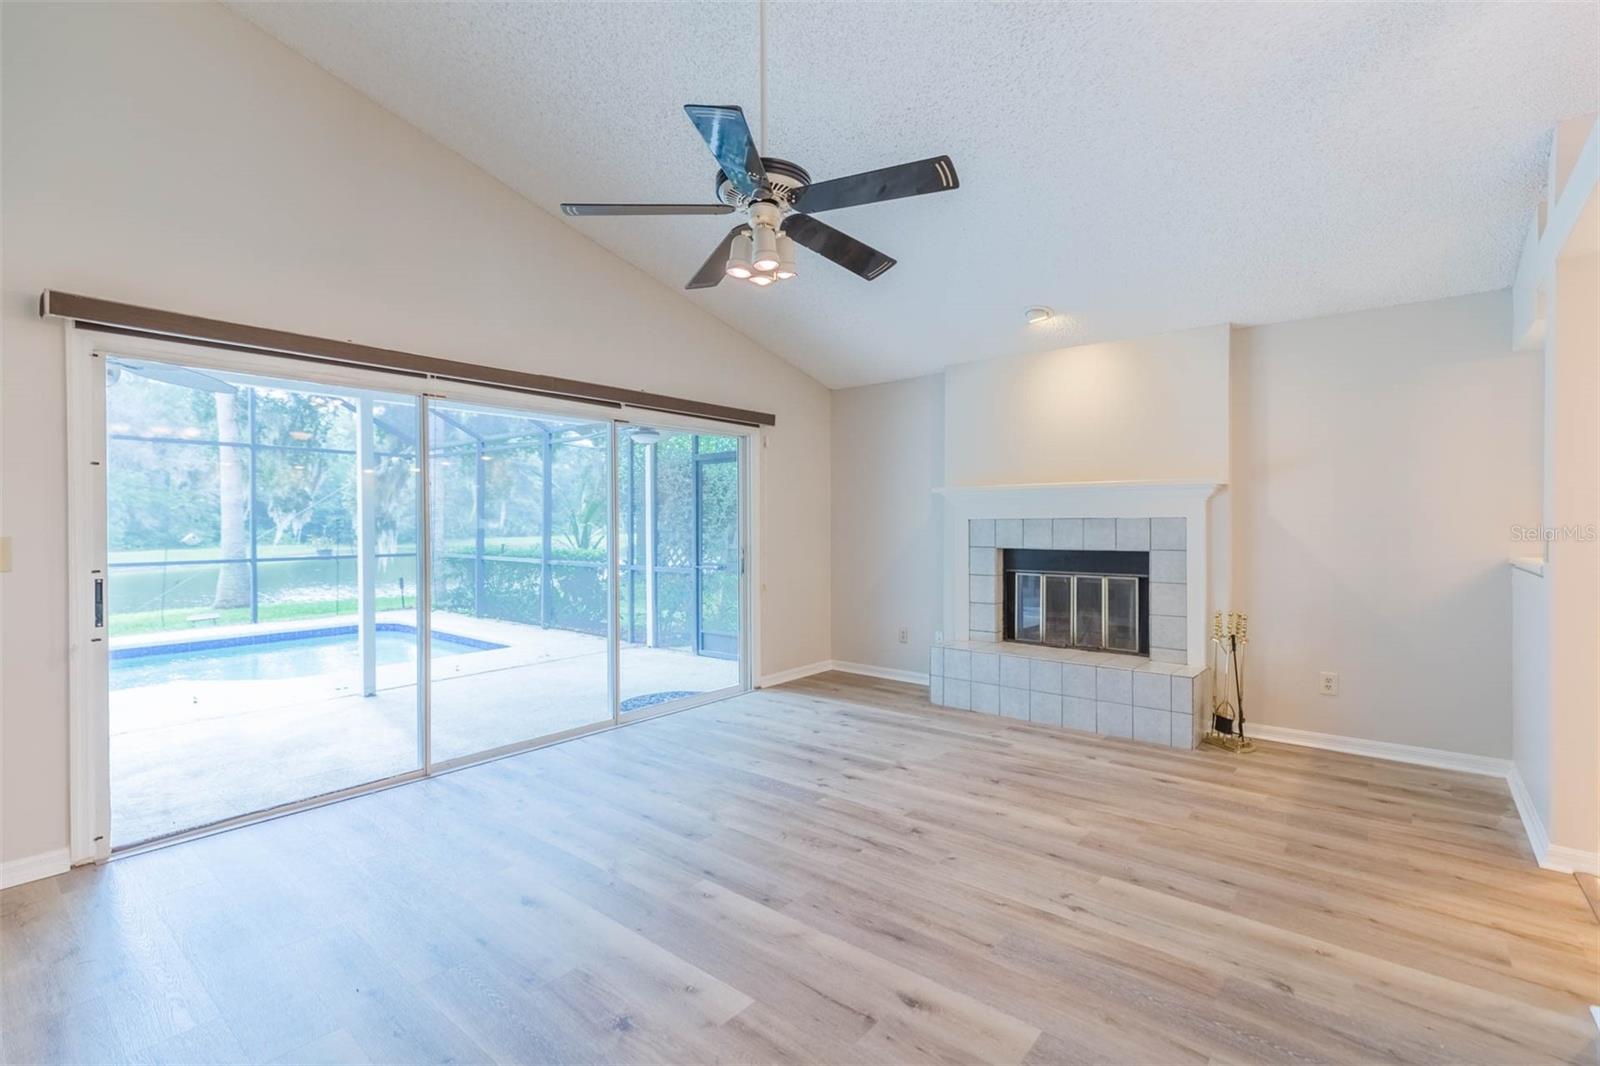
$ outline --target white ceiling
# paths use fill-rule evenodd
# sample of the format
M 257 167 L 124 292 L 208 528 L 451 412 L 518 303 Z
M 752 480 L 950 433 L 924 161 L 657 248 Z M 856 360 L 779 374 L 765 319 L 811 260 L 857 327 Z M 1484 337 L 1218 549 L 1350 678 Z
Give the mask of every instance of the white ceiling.
M 800 279 L 765 290 L 730 284 L 685 296 L 834 388 L 927 373 L 953 363 L 1219 322 L 1251 324 L 1484 291 L 1510 284 L 1524 229 L 1542 193 L 1548 130 L 1559 119 L 1600 107 L 1600 4 L 953 4 L 783 2 L 768 5 L 769 154 L 801 162 L 817 180 L 948 152 L 959 169 L 959 191 L 828 213 L 825 220 L 900 260 L 870 284 L 802 250 Z M 681 109 L 684 103 L 740 103 L 758 129 L 758 8 L 751 3 L 545 4 L 235 3 L 247 18 L 551 211 L 562 201 L 710 201 L 715 165 Z M 680 289 L 730 224 L 724 217 L 564 219 L 567 223 L 667 284 Z M 1027 328 L 1022 310 L 1041 302 L 1064 314 L 1052 328 Z

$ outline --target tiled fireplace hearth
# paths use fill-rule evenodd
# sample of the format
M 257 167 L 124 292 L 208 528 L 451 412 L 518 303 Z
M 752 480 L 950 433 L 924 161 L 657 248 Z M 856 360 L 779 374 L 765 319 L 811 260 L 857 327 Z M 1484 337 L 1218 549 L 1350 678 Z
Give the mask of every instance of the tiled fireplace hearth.
M 983 641 L 961 641 L 934 646 L 930 663 L 930 701 L 938 705 L 1162 745 L 1189 748 L 1197 742 L 1203 706 L 1209 701 L 1209 669 L 1109 653 L 1096 653 Z
M 1187 749 L 1196 743 L 1210 699 L 1204 619 L 1208 612 L 1208 503 L 1219 486 L 1213 484 L 1104 483 L 945 488 L 945 604 L 943 633 L 930 653 L 930 699 L 938 705 Z

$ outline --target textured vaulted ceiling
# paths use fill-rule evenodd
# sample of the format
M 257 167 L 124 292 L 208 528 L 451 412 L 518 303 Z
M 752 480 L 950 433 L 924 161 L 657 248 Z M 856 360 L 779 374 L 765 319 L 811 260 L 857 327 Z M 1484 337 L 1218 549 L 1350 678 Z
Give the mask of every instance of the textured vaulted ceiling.
M 826 220 L 897 258 L 900 265 L 869 284 L 802 251 L 801 278 L 763 291 L 730 283 L 687 297 L 833 387 L 904 377 L 975 359 L 1219 322 L 1260 323 L 1486 290 L 1509 285 L 1527 222 L 1542 193 L 1549 128 L 1560 119 L 1598 107 L 1600 7 L 1594 4 L 823 4 L 782 2 L 768 5 L 768 153 L 801 162 L 816 180 L 947 152 L 959 168 L 959 191 L 828 213 Z M 234 8 L 275 36 L 551 211 L 563 200 L 710 201 L 714 164 L 681 110 L 684 103 L 739 103 L 758 125 L 758 6 L 751 3 L 537 4 L 239 3 Z M 681 288 L 730 223 L 719 217 L 562 220 L 669 285 Z M 1039 302 L 1065 314 L 1052 328 L 1029 329 L 1021 312 Z

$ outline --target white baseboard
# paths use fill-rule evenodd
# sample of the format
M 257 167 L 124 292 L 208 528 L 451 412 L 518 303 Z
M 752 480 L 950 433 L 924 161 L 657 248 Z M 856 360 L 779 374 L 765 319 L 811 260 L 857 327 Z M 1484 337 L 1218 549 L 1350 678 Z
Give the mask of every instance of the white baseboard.
M 1511 760 L 1271 726 L 1247 726 L 1247 733 L 1259 739 L 1360 755 L 1416 765 L 1498 777 L 1506 782 L 1536 861 L 1542 868 L 1565 873 L 1589 873 L 1600 875 L 1600 854 L 1551 843 L 1519 771 Z
M 1531 848 L 1538 863 L 1542 868 L 1565 873 L 1584 873 L 1600 875 L 1600 853 L 1552 844 L 1519 770 L 1513 762 L 1507 776 L 1507 782 Z
M 929 683 L 928 673 L 903 670 L 845 661 L 834 660 L 830 666 L 834 670 L 875 678 L 925 686 Z
M 828 671 L 834 667 L 830 659 L 809 664 L 777 672 L 763 676 L 756 687 L 763 688 L 773 687 L 816 674 Z
M 1422 766 L 1506 778 L 1512 765 L 1510 760 L 1415 746 L 1273 726 L 1247 723 L 1245 733 L 1258 739 L 1359 755 Z
M 1581 873 L 1600 876 L 1600 853 L 1553 844 L 1549 845 L 1539 864 L 1544 868 L 1567 873 Z
M 1507 778 L 1509 786 L 1526 834 L 1537 861 L 1542 868 L 1565 873 L 1584 873 L 1600 876 L 1600 852 L 1588 851 L 1552 843 L 1517 767 L 1513 764 Z
M 71 866 L 69 851 L 65 846 L 46 853 L 0 863 L 0 890 L 68 872 Z
M 1506 776 L 1507 783 L 1531 849 L 1539 865 L 1544 868 L 1553 868 L 1547 863 L 1550 847 L 1547 833 L 1518 768 L 1513 762 Z
M 768 675 L 762 678 L 758 687 L 765 688 L 783 684 L 816 674 L 829 671 L 840 671 L 875 678 L 925 686 L 929 683 L 928 674 L 839 660 L 825 660 Z

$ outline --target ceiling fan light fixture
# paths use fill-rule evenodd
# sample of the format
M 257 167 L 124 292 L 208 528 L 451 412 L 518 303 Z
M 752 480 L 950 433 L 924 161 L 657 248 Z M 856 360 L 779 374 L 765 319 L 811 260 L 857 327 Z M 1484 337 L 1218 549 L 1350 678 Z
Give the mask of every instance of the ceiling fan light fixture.
M 751 257 L 752 242 L 747 232 L 734 238 L 724 272 L 729 276 L 740 279 L 750 278 L 753 272 Z
M 766 110 L 764 42 L 761 59 L 762 139 L 756 139 L 740 105 L 685 104 L 684 112 L 716 163 L 714 204 L 562 203 L 565 216 L 635 216 L 741 215 L 745 216 L 725 232 L 684 288 L 691 290 L 713 288 L 728 277 L 747 281 L 762 273 L 761 287 L 797 276 L 792 254 L 778 244 L 786 233 L 814 253 L 866 281 L 876 280 L 897 261 L 814 217 L 819 213 L 957 189 L 960 184 L 951 158 L 943 155 L 817 182 L 797 163 L 765 155 Z
M 779 266 L 778 241 L 776 231 L 770 226 L 757 225 L 754 229 L 754 252 L 753 265 L 756 270 L 762 272 L 772 272 Z
M 786 280 L 797 276 L 794 240 L 785 234 L 780 234 L 777 241 L 778 264 L 775 269 L 775 276 L 781 280 Z

